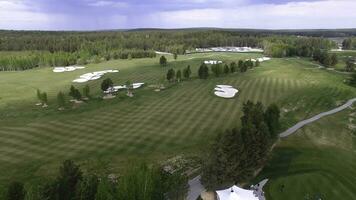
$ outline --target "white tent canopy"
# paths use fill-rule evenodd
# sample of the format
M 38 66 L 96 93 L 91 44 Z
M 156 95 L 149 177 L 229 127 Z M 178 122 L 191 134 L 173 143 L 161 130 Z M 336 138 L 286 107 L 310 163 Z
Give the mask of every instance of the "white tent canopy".
M 223 190 L 216 191 L 216 192 L 218 196 L 218 200 L 259 200 L 259 198 L 255 195 L 253 190 L 248 190 L 240 188 L 234 185 L 230 188 Z

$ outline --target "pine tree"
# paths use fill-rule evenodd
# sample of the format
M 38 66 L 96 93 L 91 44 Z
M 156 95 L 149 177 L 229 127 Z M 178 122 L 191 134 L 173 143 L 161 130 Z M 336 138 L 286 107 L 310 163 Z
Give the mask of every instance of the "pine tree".
M 175 72 L 174 69 L 169 69 L 167 73 L 166 77 L 169 82 L 172 82 L 173 81 L 175 76 Z
M 277 131 L 279 128 L 280 123 L 279 120 L 280 116 L 280 112 L 279 108 L 276 104 L 273 104 L 269 105 L 265 112 L 264 116 L 265 120 L 265 121 L 273 138 L 277 137 Z
M 230 65 L 230 71 L 231 73 L 235 73 L 237 71 L 236 67 L 236 63 L 235 62 L 231 62 Z
M 59 108 L 63 108 L 65 105 L 65 97 L 64 93 L 60 91 L 57 95 L 57 100 L 58 106 Z
M 207 79 L 209 75 L 209 70 L 208 66 L 204 63 L 203 62 L 199 68 L 198 73 L 199 78 L 202 79 Z
M 224 73 L 227 74 L 230 72 L 230 69 L 228 65 L 226 63 L 224 66 Z
M 189 66 L 188 64 L 187 69 L 186 67 L 183 71 L 183 75 L 185 79 L 189 79 L 191 74 L 190 64 Z
M 167 64 L 167 58 L 166 60 L 165 56 L 161 56 L 160 59 L 160 65 L 162 66 L 166 66 Z
M 113 87 L 113 81 L 109 78 L 107 78 L 103 80 L 101 84 L 101 87 L 102 91 L 107 91 L 108 89 Z
M 176 74 L 176 78 L 177 82 L 180 82 L 181 80 L 182 75 L 181 70 L 178 70 Z

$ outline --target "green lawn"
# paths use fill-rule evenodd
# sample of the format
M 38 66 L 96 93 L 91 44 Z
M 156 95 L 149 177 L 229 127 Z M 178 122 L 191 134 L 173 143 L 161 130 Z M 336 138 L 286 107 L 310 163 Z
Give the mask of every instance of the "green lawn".
M 248 100 L 261 101 L 266 105 L 275 102 L 279 104 L 283 112 L 283 127 L 286 128 L 297 121 L 334 107 L 343 101 L 354 96 L 356 91 L 343 83 L 345 76 L 323 70 L 317 69 L 315 65 L 306 60 L 294 58 L 286 59 L 273 59 L 243 74 L 237 73 L 217 78 L 211 77 L 207 80 L 196 79 L 198 66 L 204 59 L 219 59 L 227 62 L 262 56 L 261 54 L 233 54 L 213 53 L 211 54 L 197 54 L 182 56 L 175 62 L 171 57 L 169 66 L 165 68 L 158 65 L 158 58 L 109 61 L 105 63 L 91 64 L 84 70 L 59 74 L 52 72 L 50 68 L 41 68 L 20 72 L 0 72 L 0 184 L 10 179 L 31 180 L 41 176 L 52 176 L 61 161 L 69 158 L 80 162 L 84 168 L 99 165 L 101 161 L 110 163 L 110 171 L 116 172 L 132 159 L 160 161 L 178 154 L 199 155 L 206 150 L 207 146 L 217 134 L 227 128 L 231 128 L 239 125 L 242 103 Z M 186 67 L 189 63 L 192 68 L 194 79 L 176 84 L 161 92 L 154 92 L 153 88 L 145 87 L 135 91 L 135 98 L 128 98 L 122 91 L 117 99 L 104 101 L 97 99 L 73 109 L 60 112 L 55 109 L 55 96 L 59 90 L 68 92 L 72 80 L 83 73 L 107 69 L 120 69 L 119 73 L 104 75 L 113 79 L 115 84 L 123 84 L 128 80 L 150 84 L 156 84 L 165 77 L 166 71 L 172 67 L 177 69 Z M 228 100 L 219 98 L 213 95 L 213 90 L 216 84 L 231 84 L 241 91 L 236 98 Z M 48 92 L 50 101 L 48 109 L 43 109 L 35 106 L 36 87 Z M 100 96 L 100 80 L 89 82 L 94 96 Z M 75 84 L 80 87 L 85 84 Z
M 295 135 L 281 141 L 275 149 L 273 155 L 272 159 L 257 179 L 266 178 L 270 178 L 270 182 L 266 186 L 265 190 L 267 199 L 279 200 L 286 199 L 294 200 L 307 199 L 318 199 L 317 197 L 324 199 L 354 199 L 356 195 L 356 136 L 355 131 L 352 131 L 352 126 L 355 126 L 355 110 L 350 109 L 341 113 L 323 119 L 298 131 Z

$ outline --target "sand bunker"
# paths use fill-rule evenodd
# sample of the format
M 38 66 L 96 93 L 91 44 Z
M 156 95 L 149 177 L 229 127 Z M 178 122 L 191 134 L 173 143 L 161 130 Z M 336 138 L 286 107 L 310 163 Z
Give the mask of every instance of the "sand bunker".
M 80 66 L 69 66 L 67 67 L 55 67 L 53 70 L 53 72 L 58 73 L 67 72 L 74 71 L 78 69 L 83 69 L 86 67 Z
M 238 90 L 229 85 L 217 85 L 215 89 L 213 90 L 215 90 L 214 94 L 217 96 L 224 98 L 233 98 L 238 92 Z
M 221 64 L 222 62 L 223 61 L 212 60 L 208 60 L 203 62 L 206 64 L 211 64 L 209 65 L 217 64 Z
M 83 83 L 88 81 L 100 79 L 101 77 L 107 73 L 116 73 L 120 71 L 117 70 L 103 70 L 105 71 L 100 71 L 89 73 L 84 74 L 82 75 L 78 78 L 74 80 L 73 81 L 73 82 L 78 83 Z
M 128 88 L 125 86 L 127 85 L 118 85 L 120 86 L 115 86 L 111 88 L 110 88 L 106 91 L 103 92 L 106 93 L 106 94 L 116 92 L 120 90 Z M 143 86 L 145 84 L 143 83 L 133 83 L 132 86 L 133 89 L 137 89 Z
M 271 58 L 267 57 L 261 57 L 263 58 L 251 59 L 246 59 L 246 61 L 251 60 L 253 62 L 258 62 L 256 61 L 262 62 L 271 60 Z

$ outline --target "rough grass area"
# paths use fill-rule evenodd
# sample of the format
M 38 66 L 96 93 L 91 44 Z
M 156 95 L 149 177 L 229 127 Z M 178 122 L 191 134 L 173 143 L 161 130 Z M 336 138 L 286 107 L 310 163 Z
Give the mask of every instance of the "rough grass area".
M 159 162 L 176 155 L 185 154 L 199 156 L 206 151 L 207 146 L 217 134 L 227 128 L 231 128 L 239 125 L 242 103 L 248 100 L 261 101 L 266 105 L 274 102 L 278 103 L 283 111 L 283 125 L 285 129 L 297 121 L 334 107 L 340 102 L 355 96 L 355 90 L 343 83 L 344 75 L 321 70 L 307 60 L 299 59 L 273 59 L 243 74 L 238 73 L 216 78 L 212 76 L 207 80 L 196 79 L 198 67 L 203 60 L 210 59 L 222 60 L 228 62 L 242 59 L 262 57 L 262 54 L 236 54 L 213 53 L 180 56 L 176 62 L 170 57 L 168 67 L 160 67 L 157 59 L 148 59 L 118 60 L 99 64 L 90 64 L 86 69 L 65 73 L 53 73 L 49 67 L 19 72 L 0 72 L 0 184 L 10 179 L 31 180 L 41 176 L 50 177 L 56 170 L 60 162 L 69 158 L 80 162 L 84 168 L 101 168 L 102 163 L 109 163 L 108 170 L 117 172 L 127 164 L 128 160 L 146 160 Z M 120 69 L 119 73 L 104 75 L 113 79 L 115 85 L 123 84 L 128 80 L 135 82 L 145 82 L 147 87 L 136 90 L 134 99 L 126 97 L 125 92 L 121 92 L 118 98 L 106 101 L 95 99 L 76 108 L 60 112 L 55 108 L 55 98 L 58 91 L 68 92 L 72 80 L 84 73 L 106 69 Z M 182 69 L 190 63 L 194 79 L 169 86 L 165 91 L 155 92 L 148 85 L 155 84 L 164 79 L 168 68 Z M 240 91 L 236 98 L 227 100 L 214 96 L 213 91 L 216 84 L 225 84 L 232 85 Z M 49 93 L 49 108 L 45 109 L 35 106 L 36 87 Z M 100 80 L 89 82 L 93 96 L 100 96 Z M 74 84 L 80 88 L 85 84 Z
M 311 125 L 305 127 L 294 135 L 282 140 L 275 149 L 272 159 L 257 179 L 268 177 L 270 180 L 265 189 L 267 199 L 274 199 L 278 200 L 287 199 L 293 200 L 308 199 L 354 199 L 356 195 L 356 136 L 353 132 L 355 111 L 350 109 L 341 113 L 323 119 Z

